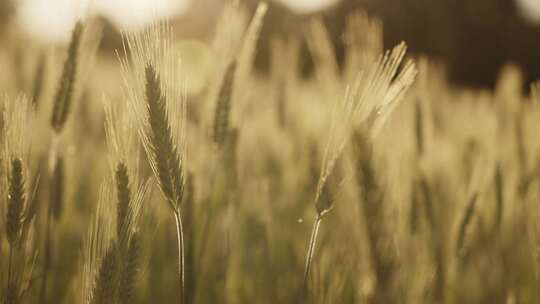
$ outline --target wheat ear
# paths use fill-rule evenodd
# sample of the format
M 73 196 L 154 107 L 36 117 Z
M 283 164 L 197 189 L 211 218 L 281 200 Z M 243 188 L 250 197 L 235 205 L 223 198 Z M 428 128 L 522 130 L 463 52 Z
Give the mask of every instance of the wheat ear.
M 78 65 L 78 54 L 82 38 L 83 30 L 83 26 L 81 22 L 78 22 L 74 28 L 68 50 L 68 56 L 64 64 L 63 70 L 59 81 L 59 85 L 56 92 L 53 109 L 51 120 L 51 125 L 56 133 L 60 133 L 65 123 L 73 101 Z
M 116 243 L 112 243 L 107 250 L 103 258 L 96 278 L 95 287 L 93 291 L 92 304 L 114 304 L 116 297 L 116 288 L 118 281 L 119 254 L 117 245 Z
M 152 64 L 148 64 L 145 69 L 146 77 L 146 97 L 148 113 L 148 124 L 150 128 L 147 145 L 150 151 L 150 162 L 154 172 L 157 177 L 159 187 L 173 211 L 176 225 L 178 249 L 178 258 L 180 282 L 180 299 L 183 304 L 184 292 L 184 245 L 182 220 L 180 212 L 180 206 L 184 192 L 184 174 L 181 166 L 182 162 L 182 157 L 173 141 L 173 136 L 169 122 L 167 111 L 167 106 L 165 97 L 161 91 L 160 78 Z
M 236 67 L 236 62 L 232 61 L 226 69 L 217 99 L 214 117 L 213 136 L 213 141 L 220 149 L 224 144 L 225 143 L 230 131 L 230 124 L 231 100 L 234 86 L 234 82 Z

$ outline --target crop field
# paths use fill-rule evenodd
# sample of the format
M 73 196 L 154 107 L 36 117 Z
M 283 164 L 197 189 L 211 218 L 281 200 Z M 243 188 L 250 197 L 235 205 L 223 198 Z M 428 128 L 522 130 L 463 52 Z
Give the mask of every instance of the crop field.
M 470 89 L 451 85 L 445 78 L 444 66 L 407 52 L 406 42 L 384 49 L 382 23 L 363 12 L 350 12 L 343 37 L 345 48 L 343 64 L 339 64 L 325 23 L 315 18 L 306 22 L 302 37 L 273 37 L 269 71 L 262 73 L 253 67 L 268 6 L 261 2 L 253 14 L 235 1 L 225 7 L 210 41 L 179 40 L 170 21 L 158 21 L 138 32 L 122 32 L 122 46 L 113 55 L 101 52 L 102 26 L 96 19 L 82 19 L 74 26 L 68 46 L 55 47 L 31 40 L 13 29 L 0 44 L 0 301 L 7 304 L 29 303 L 112 304 L 143 303 L 359 303 L 388 304 L 540 303 L 540 82 L 524 91 L 524 79 L 518 67 L 509 65 L 502 70 L 495 90 Z M 306 75 L 299 67 L 303 40 L 314 62 L 313 74 Z

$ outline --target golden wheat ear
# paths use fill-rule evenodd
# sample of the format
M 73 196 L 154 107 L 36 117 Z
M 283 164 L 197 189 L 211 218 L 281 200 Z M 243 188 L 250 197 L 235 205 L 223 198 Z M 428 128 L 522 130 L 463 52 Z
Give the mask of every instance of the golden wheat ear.
M 8 201 L 7 210 L 6 231 L 7 239 L 11 246 L 17 246 L 20 238 L 23 221 L 23 217 L 26 199 L 25 186 L 25 181 L 23 163 L 20 158 L 13 158 L 10 163 L 8 183 Z
M 139 134 L 149 163 L 159 188 L 174 216 L 176 225 L 178 248 L 178 266 L 180 282 L 180 297 L 184 299 L 184 253 L 181 205 L 184 198 L 185 144 L 186 118 L 185 91 L 182 86 L 183 82 L 179 72 L 178 58 L 172 45 L 173 40 L 172 27 L 166 22 L 160 22 L 139 33 L 124 35 L 124 41 L 131 54 L 122 61 L 122 72 L 126 80 L 124 84 L 124 93 L 136 120 Z
M 101 261 L 95 282 L 95 287 L 93 291 L 91 304 L 103 304 L 114 303 L 114 299 L 116 299 L 118 278 L 118 270 L 120 262 L 120 258 L 117 244 L 113 242 L 106 251 L 104 256 Z
M 230 115 L 234 84 L 235 73 L 237 64 L 234 60 L 228 66 L 224 75 L 217 99 L 214 117 L 213 136 L 214 144 L 220 148 L 223 147 L 230 132 Z
M 64 64 L 62 72 L 57 89 L 54 101 L 53 110 L 51 118 L 51 125 L 56 133 L 60 133 L 66 121 L 73 102 L 75 86 L 76 86 L 78 66 L 79 62 L 79 50 L 81 43 L 84 28 L 82 22 L 77 22 L 73 30 L 70 43 L 68 49 L 68 56 Z
M 166 98 L 162 93 L 161 88 L 160 78 L 152 64 L 148 64 L 145 69 L 146 75 L 146 85 L 145 89 L 148 113 L 147 115 L 149 128 L 148 145 L 150 149 L 150 161 L 155 174 L 156 174 L 160 188 L 173 210 L 178 211 L 182 200 L 184 189 L 184 179 L 181 156 L 174 141 L 168 117 Z
M 126 234 L 124 230 L 127 224 L 126 223 L 132 197 L 130 186 L 130 182 L 127 165 L 121 161 L 117 166 L 115 173 L 116 188 L 117 194 L 117 222 L 116 229 L 117 239 L 123 244 L 123 239 Z
M 5 172 L 5 183 L 2 189 L 6 199 L 4 228 L 9 247 L 9 252 L 5 274 L 6 289 L 4 295 L 4 300 L 13 303 L 20 303 L 24 300 L 22 294 L 25 288 L 24 284 L 29 284 L 24 276 L 28 269 L 27 253 L 33 243 L 28 236 L 26 223 L 28 212 L 28 203 L 29 195 L 27 190 L 30 164 L 29 158 L 30 150 L 30 141 L 29 124 L 33 119 L 30 103 L 24 96 L 16 99 L 6 99 L 3 106 L 3 150 L 2 159 Z
M 38 109 L 41 100 L 46 86 L 46 82 L 48 69 L 48 55 L 46 51 L 42 51 L 39 57 L 36 67 L 33 82 L 32 102 L 35 108 Z
M 4 105 L 3 119 L 5 124 L 3 132 L 3 152 L 2 159 L 6 171 L 7 207 L 5 227 L 8 241 L 11 246 L 20 247 L 19 243 L 21 236 L 26 212 L 28 195 L 27 190 L 27 185 L 29 162 L 30 143 L 28 129 L 29 122 L 32 118 L 32 112 L 29 102 L 26 98 L 23 97 L 11 100 L 6 98 Z
M 136 286 L 136 281 L 140 271 L 141 257 L 141 240 L 138 233 L 134 233 L 129 242 L 127 250 L 122 257 L 122 270 L 119 277 L 118 296 L 118 303 L 124 304 L 132 303 Z

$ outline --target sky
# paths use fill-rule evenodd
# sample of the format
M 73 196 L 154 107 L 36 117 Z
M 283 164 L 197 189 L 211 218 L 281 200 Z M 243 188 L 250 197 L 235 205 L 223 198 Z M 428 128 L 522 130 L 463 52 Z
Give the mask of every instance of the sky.
M 521 12 L 524 17 L 531 22 L 536 24 L 540 24 L 540 0 L 518 0 L 517 2 Z
M 181 15 L 187 8 L 191 0 L 21 0 L 22 6 L 19 12 L 19 19 L 23 27 L 33 34 L 46 40 L 65 41 L 69 39 L 70 31 L 76 20 L 87 14 L 99 14 L 105 16 L 118 26 L 122 28 L 135 28 L 149 23 L 156 17 L 163 17 Z M 275 0 L 288 6 L 293 10 L 300 13 L 305 13 L 322 9 L 340 0 Z
M 60 41 L 65 41 L 69 39 L 71 29 L 76 20 L 89 13 L 102 15 L 109 18 L 113 23 L 122 28 L 135 28 L 149 23 L 156 17 L 163 17 L 180 15 L 186 10 L 190 0 L 21 0 L 22 6 L 19 12 L 19 19 L 23 27 L 33 34 L 45 40 Z M 284 4 L 297 13 L 306 13 L 319 10 L 334 4 L 340 0 L 275 0 Z M 540 24 L 540 0 L 517 0 L 520 10 L 525 18 L 532 22 Z
M 98 14 L 106 17 L 111 20 L 114 24 L 122 28 L 135 28 L 149 23 L 156 17 L 164 17 L 178 15 L 182 13 L 187 8 L 188 0 L 22 0 L 20 8 L 18 12 L 20 21 L 23 27 L 33 34 L 46 40 L 61 41 L 68 41 L 71 29 L 77 20 L 89 14 Z
M 307 13 L 312 11 L 316 11 L 322 9 L 338 2 L 340 0 L 276 0 L 284 4 L 294 11 L 301 13 Z

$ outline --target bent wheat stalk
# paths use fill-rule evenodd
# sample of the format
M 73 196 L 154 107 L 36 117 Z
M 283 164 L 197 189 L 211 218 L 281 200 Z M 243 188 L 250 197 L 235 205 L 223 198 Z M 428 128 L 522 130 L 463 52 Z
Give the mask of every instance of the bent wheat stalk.
M 320 225 L 322 218 L 321 216 L 317 215 L 315 221 L 313 225 L 309 243 L 308 251 L 307 253 L 305 266 L 304 277 L 304 288 L 307 289 L 307 286 L 313 258 L 316 245 L 317 237 Z
M 146 97 L 148 113 L 147 119 L 149 127 L 148 134 L 147 151 L 152 168 L 157 178 L 159 187 L 170 206 L 174 215 L 176 226 L 178 249 L 178 261 L 180 281 L 180 298 L 182 304 L 184 297 L 184 245 L 182 219 L 180 211 L 180 205 L 182 201 L 184 190 L 183 156 L 179 151 L 175 144 L 167 112 L 167 106 L 165 97 L 162 93 L 161 88 L 160 77 L 151 63 L 146 66 L 145 72 L 146 74 Z
M 412 84 L 416 76 L 416 67 L 412 61 L 407 62 L 401 71 L 398 69 L 406 54 L 406 43 L 401 43 L 392 50 L 385 53 L 365 72 L 359 73 L 353 83 L 346 87 L 343 98 L 335 105 L 330 121 L 330 127 L 329 136 L 324 154 L 322 166 L 318 182 L 315 203 L 317 213 L 309 243 L 304 276 L 304 291 L 307 288 L 311 266 L 313 259 L 317 237 L 323 215 L 330 211 L 333 206 L 333 202 L 326 205 L 320 199 L 326 188 L 327 180 L 334 170 L 336 164 L 349 140 L 351 129 L 361 124 L 372 138 L 376 135 L 405 93 Z M 316 40 L 309 43 L 316 43 Z

